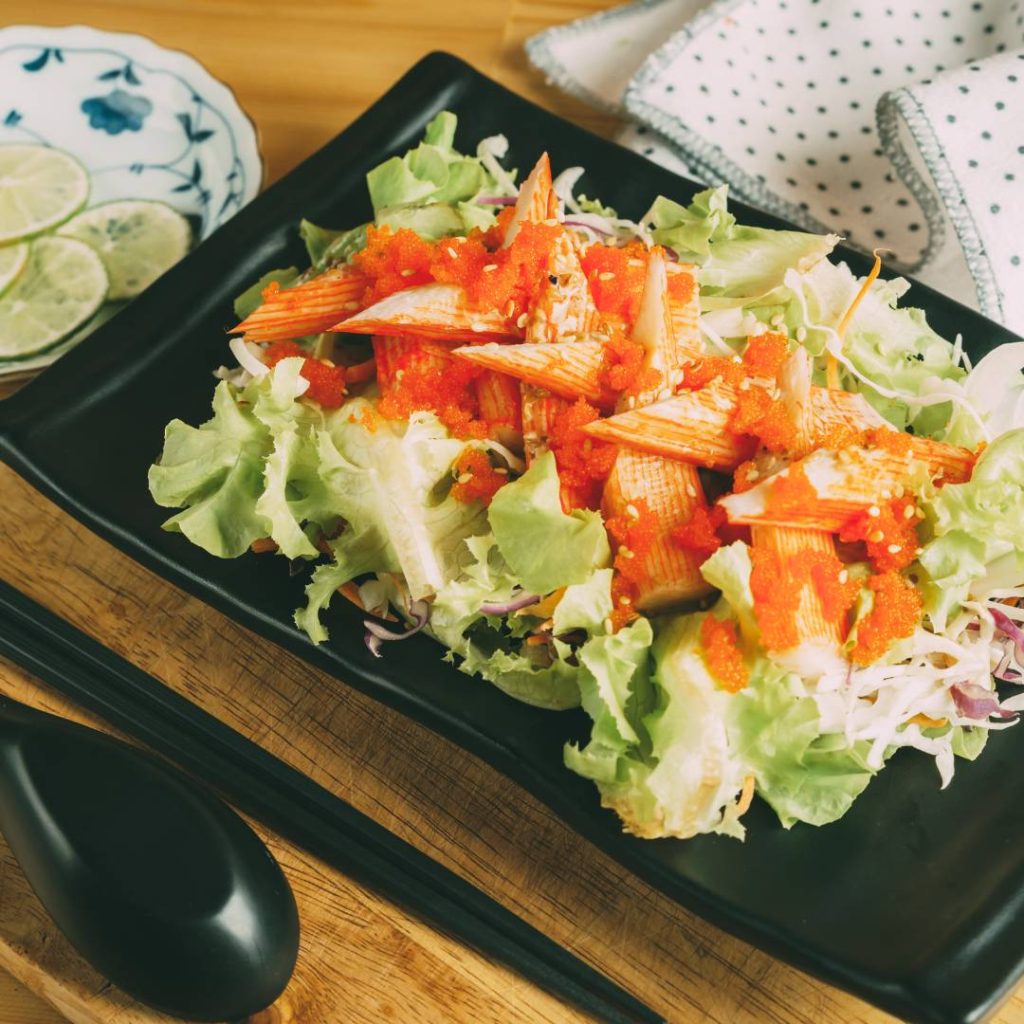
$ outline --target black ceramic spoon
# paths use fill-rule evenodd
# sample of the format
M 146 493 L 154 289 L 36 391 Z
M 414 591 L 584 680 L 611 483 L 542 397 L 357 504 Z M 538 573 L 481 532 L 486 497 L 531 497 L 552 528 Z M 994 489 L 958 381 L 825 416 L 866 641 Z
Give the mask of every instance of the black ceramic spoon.
M 262 842 L 237 814 L 165 763 L 112 737 L 32 709 L 0 695 L 0 828 L 38 896 L 70 942 L 101 974 L 141 1002 L 174 1016 L 195 1021 L 236 1021 L 266 1008 L 284 990 L 296 962 L 299 926 L 294 897 L 280 868 Z

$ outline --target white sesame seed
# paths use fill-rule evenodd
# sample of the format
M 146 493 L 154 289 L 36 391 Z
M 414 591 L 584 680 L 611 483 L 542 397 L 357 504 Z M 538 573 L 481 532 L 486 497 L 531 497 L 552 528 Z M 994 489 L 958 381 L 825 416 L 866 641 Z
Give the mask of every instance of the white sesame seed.
M 795 333 L 796 340 L 801 343 L 806 340 L 807 334 L 806 329 L 802 326 L 797 326 Z
M 446 250 L 448 255 L 453 259 L 457 258 L 458 254 L 456 249 L 452 246 L 448 246 Z
M 482 333 L 488 331 L 487 325 L 477 322 L 473 322 L 470 326 L 471 330 L 475 333 Z
M 524 312 L 518 318 L 516 322 L 516 326 L 521 329 L 525 327 L 528 321 L 528 314 Z
M 632 518 L 638 519 L 640 516 L 639 510 L 637 508 L 634 504 L 631 503 L 626 506 L 626 513 Z
M 630 395 L 627 399 L 627 409 L 632 410 L 636 408 L 637 400 L 635 396 Z
M 468 482 L 472 479 L 472 473 L 466 472 L 462 472 L 457 478 L 457 483 L 464 484 Z
M 614 273 L 609 271 L 599 273 L 598 279 L 602 281 L 608 281 L 614 279 L 615 275 Z
M 748 471 L 746 477 L 747 481 L 754 481 L 760 478 L 760 471 L 755 467 L 751 467 Z
M 771 317 L 770 321 L 770 325 L 777 327 L 784 323 L 785 318 L 782 313 L 777 313 Z
M 618 554 L 625 558 L 630 558 L 635 557 L 634 553 L 629 547 L 623 546 L 619 548 Z
M 880 509 L 877 505 L 873 505 L 868 508 L 868 512 L 869 516 L 874 517 L 880 517 Z
M 918 508 L 915 513 L 916 517 L 921 520 L 926 518 L 924 510 L 920 508 Z
M 614 621 L 609 617 L 604 620 L 604 628 L 607 633 L 612 633 L 614 629 Z
M 732 361 L 737 364 L 742 364 L 743 360 L 739 355 L 733 355 Z
M 884 538 L 884 534 L 882 530 L 877 530 L 869 534 L 867 539 L 873 543 L 877 543 L 881 542 Z
M 509 470 L 504 467 L 496 467 L 494 470 L 495 473 L 499 475 L 508 475 Z
M 894 494 L 897 499 L 899 499 L 903 497 L 905 493 L 905 488 L 901 483 L 897 483 L 894 489 Z
M 483 272 L 487 273 L 492 272 L 498 269 L 498 265 L 493 263 L 486 265 L 482 268 Z
M 636 258 L 631 258 L 627 260 L 627 265 L 631 267 L 641 267 L 644 265 L 644 261 L 640 259 Z
M 849 573 L 847 569 L 842 569 L 838 575 L 838 580 L 840 584 L 846 584 L 849 579 Z
M 621 595 L 619 599 L 619 603 L 623 605 L 630 606 L 632 603 L 632 599 L 627 595 Z
M 880 495 L 883 500 L 891 500 L 893 496 L 892 492 L 888 489 L 883 489 Z
M 409 268 L 405 268 L 400 271 L 400 275 L 403 277 L 409 277 L 414 275 L 415 271 Z
M 692 498 L 696 498 L 697 494 L 696 487 L 691 483 L 687 483 L 685 489 L 687 494 Z
M 911 519 L 915 517 L 915 508 L 911 505 L 907 505 L 904 509 L 903 515 L 905 519 Z
M 915 556 L 920 556 L 923 552 L 923 548 L 918 546 L 915 550 Z
M 887 548 L 887 552 L 894 555 L 899 553 L 902 549 L 902 546 L 897 544 L 890 544 Z

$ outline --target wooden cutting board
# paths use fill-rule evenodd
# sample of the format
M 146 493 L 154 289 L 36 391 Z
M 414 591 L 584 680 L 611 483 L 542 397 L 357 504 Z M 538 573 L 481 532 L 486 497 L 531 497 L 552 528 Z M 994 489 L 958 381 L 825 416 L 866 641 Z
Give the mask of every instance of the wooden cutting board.
M 63 513 L 8 470 L 0 466 L 0 576 L 473 882 L 638 995 L 672 1021 L 723 1024 L 879 1024 L 892 1018 L 720 932 L 646 886 L 578 837 L 534 799 L 474 757 L 262 640 L 138 566 Z M 435 47 L 451 50 L 512 87 L 591 128 L 610 132 L 612 121 L 545 88 L 522 59 L 521 42 L 528 34 L 606 6 L 598 0 L 454 0 L 429 4 L 412 0 L 341 2 L 257 0 L 93 0 L 84 14 L 77 0 L 5 0 L 4 22 L 63 24 L 87 20 L 96 27 L 146 33 L 164 45 L 190 51 L 232 87 L 260 127 L 271 178 L 279 177 L 348 123 L 422 54 Z M 249 1024 L 572 1022 L 583 1018 L 522 980 L 364 889 L 257 825 L 293 883 L 303 918 L 303 941 L 295 980 L 277 1005 Z M 104 983 L 57 934 L 0 840 L 0 965 L 60 1012 L 51 1012 L 0 981 L 0 1024 L 157 1024 L 168 1019 L 144 1010 Z M 97 721 L 1 660 L 0 691 L 33 705 L 102 727 Z M 1024 1000 L 1015 994 L 997 1019 L 1002 1024 L 1024 1024 Z

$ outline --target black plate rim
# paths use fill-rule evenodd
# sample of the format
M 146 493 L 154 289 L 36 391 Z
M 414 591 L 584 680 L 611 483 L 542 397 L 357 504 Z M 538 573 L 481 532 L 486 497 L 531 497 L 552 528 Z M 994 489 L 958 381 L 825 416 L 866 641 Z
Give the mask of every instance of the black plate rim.
M 900 979 L 869 976 L 801 942 L 798 935 L 765 924 L 664 869 L 655 861 L 638 856 L 640 847 L 609 827 L 608 813 L 577 805 L 518 755 L 514 741 L 502 744 L 474 732 L 463 722 L 392 688 L 372 664 L 349 663 L 344 679 L 324 652 L 309 645 L 302 634 L 278 620 L 257 614 L 214 583 L 146 546 L 142 539 L 91 511 L 17 448 L 17 429 L 32 419 L 55 377 L 47 372 L 0 405 L 0 457 L 31 484 L 104 539 L 155 573 L 233 619 L 317 666 L 345 685 L 350 685 L 423 724 L 490 764 L 549 806 L 563 821 L 642 879 L 717 926 L 819 978 L 847 990 L 901 1017 L 940 1024 L 968 1024 L 988 1015 L 1024 972 L 1024 950 L 1016 965 L 997 986 L 982 992 L 943 994 L 925 974 Z M 452 54 L 436 51 L 422 58 L 381 98 L 345 130 L 255 200 L 202 244 L 229 249 L 229 241 L 243 237 L 261 209 L 272 206 L 278 187 L 337 148 L 357 144 L 381 119 L 401 106 L 400 97 L 430 88 L 436 90 L 433 110 L 444 108 L 447 90 L 468 75 L 510 93 Z M 734 201 L 742 219 L 774 226 L 791 226 L 777 218 Z M 996 334 L 1007 337 L 1006 329 L 947 297 L 941 297 Z M 939 292 L 905 274 L 919 297 L 939 296 Z M 854 250 L 840 246 L 841 255 L 855 265 L 865 257 Z M 116 329 L 119 313 L 98 334 Z M 61 362 L 81 355 L 84 344 Z M 541 112 L 541 107 L 516 97 Z

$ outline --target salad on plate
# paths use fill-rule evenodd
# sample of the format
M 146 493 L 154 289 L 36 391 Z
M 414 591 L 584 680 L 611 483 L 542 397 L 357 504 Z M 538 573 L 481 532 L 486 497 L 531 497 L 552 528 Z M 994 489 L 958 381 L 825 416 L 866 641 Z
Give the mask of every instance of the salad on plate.
M 942 787 L 952 780 L 956 758 L 977 758 L 992 731 L 1013 725 L 1024 700 L 995 686 L 1020 683 L 1024 654 L 1024 343 L 1001 346 L 972 368 L 960 343 L 936 335 L 920 310 L 898 306 L 908 282 L 879 279 L 880 260 L 864 279 L 830 257 L 838 237 L 741 225 L 729 211 L 726 187 L 705 190 L 685 205 L 660 195 L 636 222 L 578 191 L 580 167 L 553 176 L 546 154 L 518 186 L 501 136 L 483 139 L 472 156 L 455 149 L 456 117 L 444 111 L 428 125 L 422 144 L 367 174 L 373 221 L 341 231 L 301 223 L 311 265 L 273 270 L 237 299 L 231 366 L 219 369 L 211 419 L 197 427 L 173 420 L 148 480 L 156 503 L 179 510 L 164 524 L 218 558 L 275 553 L 310 578 L 294 621 L 316 644 L 327 639 L 331 603 L 347 599 L 365 613 L 365 644 L 375 656 L 420 631 L 440 642 L 445 660 L 522 701 L 555 711 L 581 705 L 593 722 L 589 742 L 565 746 L 566 767 L 592 780 L 627 831 L 646 838 L 745 833 L 742 817 L 757 793 L 784 824 L 826 824 L 840 817 L 899 748 L 933 757 Z

